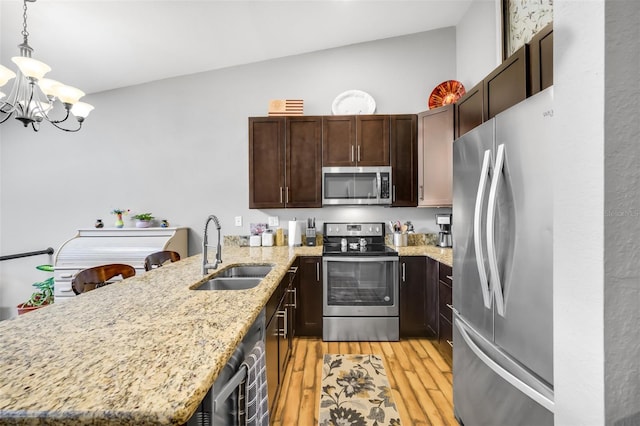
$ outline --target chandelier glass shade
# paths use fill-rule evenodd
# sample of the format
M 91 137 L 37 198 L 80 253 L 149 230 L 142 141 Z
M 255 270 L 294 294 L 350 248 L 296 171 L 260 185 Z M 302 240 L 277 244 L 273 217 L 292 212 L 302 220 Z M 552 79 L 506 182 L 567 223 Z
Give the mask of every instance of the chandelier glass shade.
M 59 129 L 69 132 L 79 131 L 85 119 L 94 108 L 92 105 L 78 101 L 86 94 L 79 89 L 44 77 L 51 69 L 48 65 L 31 57 L 33 50 L 28 43 L 27 18 L 27 2 L 33 2 L 37 0 L 23 0 L 23 43 L 18 46 L 20 50 L 20 56 L 12 57 L 12 61 L 17 67 L 17 73 L 0 64 L 0 125 L 12 117 L 23 123 L 24 127 L 31 126 L 34 131 L 38 131 L 41 121 L 47 121 Z M 13 85 L 7 95 L 1 91 L 11 80 Z M 75 117 L 76 125 L 72 124 L 70 117 Z

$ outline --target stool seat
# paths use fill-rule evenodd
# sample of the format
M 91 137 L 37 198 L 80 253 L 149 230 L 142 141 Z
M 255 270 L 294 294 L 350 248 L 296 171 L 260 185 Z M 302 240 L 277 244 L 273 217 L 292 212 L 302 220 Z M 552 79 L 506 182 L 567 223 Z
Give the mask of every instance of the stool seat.
M 75 294 L 81 294 L 112 283 L 108 280 L 121 275 L 123 279 L 135 276 L 135 268 L 129 265 L 123 264 L 107 264 L 104 265 L 88 268 L 81 271 L 72 279 L 72 288 Z
M 156 268 L 160 267 L 167 262 L 172 263 L 180 260 L 180 254 L 174 251 L 160 251 L 151 254 L 146 257 L 144 263 L 145 271 L 149 271 Z

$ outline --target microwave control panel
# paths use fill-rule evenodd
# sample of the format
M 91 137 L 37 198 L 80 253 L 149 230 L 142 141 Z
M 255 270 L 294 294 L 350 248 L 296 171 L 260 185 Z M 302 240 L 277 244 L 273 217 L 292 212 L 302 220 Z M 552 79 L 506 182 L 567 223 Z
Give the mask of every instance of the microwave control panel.
M 382 174 L 381 179 L 381 183 L 380 198 L 383 199 L 389 199 L 390 197 L 390 189 L 389 178 L 389 174 Z

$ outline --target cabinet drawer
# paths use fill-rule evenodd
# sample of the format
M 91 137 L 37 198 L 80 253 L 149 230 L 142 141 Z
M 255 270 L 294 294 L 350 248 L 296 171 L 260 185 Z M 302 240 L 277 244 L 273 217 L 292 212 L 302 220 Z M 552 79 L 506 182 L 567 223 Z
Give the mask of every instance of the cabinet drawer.
M 441 280 L 439 283 L 439 311 L 440 315 L 447 319 L 449 322 L 453 322 L 452 307 L 451 309 L 452 301 L 452 288 Z
M 450 286 L 452 286 L 452 267 L 442 263 L 439 263 L 439 280 L 442 281 Z

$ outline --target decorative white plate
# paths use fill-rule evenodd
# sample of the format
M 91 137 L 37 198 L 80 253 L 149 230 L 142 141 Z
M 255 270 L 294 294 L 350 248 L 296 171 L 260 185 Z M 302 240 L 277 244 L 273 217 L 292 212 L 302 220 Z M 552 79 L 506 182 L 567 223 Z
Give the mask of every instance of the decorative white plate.
M 348 90 L 338 95 L 332 103 L 332 114 L 337 115 L 372 114 L 373 114 L 376 108 L 376 104 L 373 98 L 368 93 L 358 90 Z

